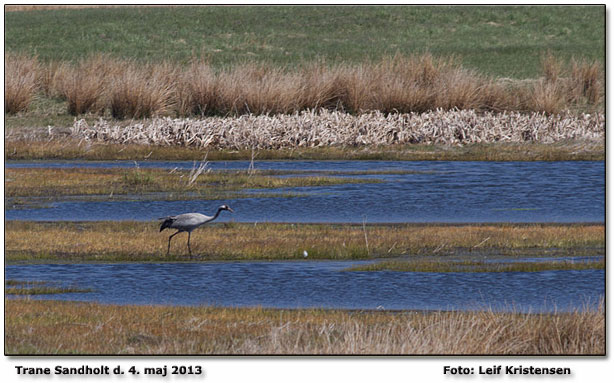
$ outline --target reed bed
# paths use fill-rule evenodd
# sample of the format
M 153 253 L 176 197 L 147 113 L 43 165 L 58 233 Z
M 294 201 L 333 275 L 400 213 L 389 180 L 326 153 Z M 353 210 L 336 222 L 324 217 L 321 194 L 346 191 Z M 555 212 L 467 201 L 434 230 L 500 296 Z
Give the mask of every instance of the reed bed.
M 359 64 L 339 64 L 329 65 L 324 62 L 304 63 L 292 68 L 277 67 L 262 63 L 245 63 L 229 68 L 214 68 L 205 61 L 194 59 L 187 66 L 169 62 L 143 63 L 128 59 L 119 59 L 106 55 L 95 55 L 76 62 L 51 62 L 40 64 L 36 58 L 10 53 L 5 60 L 8 69 L 28 64 L 25 72 L 12 69 L 7 72 L 6 81 L 22 81 L 26 77 L 36 79 L 34 86 L 45 90 L 46 94 L 58 96 L 67 100 L 67 112 L 73 115 L 92 113 L 103 116 L 108 113 L 120 119 L 166 116 L 170 117 L 290 114 L 306 110 L 322 108 L 355 114 L 379 111 L 386 113 L 420 113 L 434 110 L 468 109 L 497 112 L 506 111 L 558 113 L 568 109 L 594 111 L 602 107 L 604 88 L 603 73 L 597 62 L 574 60 L 568 65 L 559 65 L 557 60 L 549 56 L 543 59 L 543 78 L 526 81 L 490 78 L 463 67 L 457 59 L 434 57 L 428 54 L 417 56 L 396 56 Z M 18 104 L 19 96 L 5 91 L 6 103 Z M 12 114 L 24 109 L 6 109 Z
M 6 261 L 145 261 L 181 261 L 303 259 L 303 251 L 308 251 L 308 259 L 370 259 L 402 256 L 413 257 L 418 255 L 433 256 L 495 254 L 503 256 L 527 255 L 538 256 L 604 255 L 605 230 L 603 225 L 533 225 L 529 224 L 507 225 L 367 225 L 295 224 L 255 223 L 234 223 L 212 224 L 194 231 L 191 237 L 191 245 L 195 258 L 189 258 L 185 243 L 187 234 L 179 234 L 173 242 L 170 256 L 166 255 L 169 232 L 159 233 L 159 222 L 29 222 L 7 221 L 5 225 L 5 257 Z
M 83 303 L 5 299 L 5 347 L 7 355 L 40 354 L 222 354 L 226 355 L 249 354 L 331 354 L 358 355 L 363 354 L 462 355 L 488 354 L 499 355 L 556 355 L 560 354 L 605 355 L 605 310 L 602 303 L 596 310 L 583 309 L 570 313 L 541 314 L 501 313 L 490 311 L 468 312 L 370 312 L 308 309 L 302 310 L 283 310 L 256 308 L 177 307 L 151 306 L 125 306 Z
M 191 146 L 203 148 L 241 150 L 250 148 L 263 149 L 279 149 L 309 147 L 346 146 L 351 147 L 403 144 L 463 145 L 481 143 L 512 142 L 527 142 L 550 143 L 566 140 L 587 141 L 603 141 L 605 136 L 605 118 L 603 114 L 564 114 L 548 115 L 544 113 L 523 114 L 518 112 L 478 113 L 474 110 L 438 110 L 422 113 L 405 113 L 385 114 L 379 111 L 354 115 L 343 112 L 323 110 L 305 111 L 288 115 L 245 115 L 237 117 L 210 117 L 199 119 L 183 119 L 159 118 L 143 121 L 133 121 L 126 124 L 102 120 L 90 123 L 83 119 L 76 121 L 71 130 L 71 134 L 74 138 L 122 144 L 133 144 L 167 146 Z

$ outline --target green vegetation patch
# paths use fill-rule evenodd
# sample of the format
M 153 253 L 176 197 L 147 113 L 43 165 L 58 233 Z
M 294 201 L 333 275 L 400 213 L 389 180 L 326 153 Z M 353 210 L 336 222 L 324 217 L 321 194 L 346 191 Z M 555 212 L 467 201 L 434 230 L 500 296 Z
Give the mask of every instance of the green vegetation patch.
M 427 260 L 415 261 L 391 260 L 365 265 L 358 265 L 347 269 L 347 271 L 390 271 L 413 272 L 534 272 L 554 270 L 572 270 L 605 269 L 605 260 L 585 262 L 581 261 L 549 261 L 529 262 L 521 261 L 511 262 L 507 261 L 503 262 L 488 262 L 469 260 L 462 261 L 444 260 Z
M 326 186 L 355 183 L 375 183 L 383 181 L 377 179 L 367 178 L 337 177 L 327 175 L 315 176 L 289 176 L 279 177 L 280 173 L 255 170 L 235 171 L 208 171 L 205 166 L 200 170 L 195 166 L 190 170 L 181 170 L 147 169 L 136 167 L 127 169 L 115 168 L 108 169 L 92 168 L 14 168 L 5 170 L 5 197 L 10 198 L 21 197 L 21 204 L 28 203 L 23 197 L 39 197 L 47 200 L 73 196 L 96 198 L 102 196 L 109 199 L 120 195 L 132 199 L 163 199 L 167 200 L 190 199 L 213 199 L 268 196 L 295 196 L 301 193 L 282 193 L 270 194 L 236 193 L 248 189 L 269 189 Z M 19 200 L 11 205 L 20 205 Z
M 62 287 L 50 282 L 38 281 L 5 280 L 5 295 L 43 295 L 52 294 L 75 293 L 85 293 L 94 291 L 93 289 L 89 289 L 76 287 Z

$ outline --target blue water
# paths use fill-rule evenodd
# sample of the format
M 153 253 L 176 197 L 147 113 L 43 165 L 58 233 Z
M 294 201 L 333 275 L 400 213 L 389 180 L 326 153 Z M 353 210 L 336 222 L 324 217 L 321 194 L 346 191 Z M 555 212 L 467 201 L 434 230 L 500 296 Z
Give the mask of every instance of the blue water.
M 355 223 L 446 222 L 454 223 L 477 222 L 605 222 L 605 163 L 594 161 L 550 162 L 454 162 L 336 161 L 260 161 L 255 164 L 256 169 L 268 170 L 323 171 L 407 170 L 421 172 L 417 174 L 395 174 L 366 175 L 361 177 L 383 179 L 383 184 L 354 184 L 320 187 L 278 189 L 273 191 L 308 194 L 304 196 L 288 198 L 231 198 L 221 201 L 107 201 L 97 202 L 65 201 L 52 203 L 48 208 L 5 210 L 5 220 L 154 220 L 159 217 L 187 212 L 213 213 L 218 205 L 226 203 L 233 207 L 235 214 L 222 216 L 219 221 L 256 222 L 351 222 Z M 136 167 L 133 161 L 110 162 L 7 162 L 6 167 Z M 193 162 L 152 162 L 138 162 L 139 167 L 175 168 L 188 169 L 193 168 Z M 212 170 L 248 169 L 248 161 L 209 162 Z
M 423 273 L 383 271 L 379 272 L 348 272 L 343 270 L 359 262 L 286 261 L 280 262 L 177 263 L 145 264 L 46 264 L 5 266 L 5 279 L 59 282 L 63 285 L 93 288 L 94 292 L 35 296 L 34 299 L 57 299 L 119 304 L 208 305 L 235 307 L 309 308 L 372 309 L 453 310 L 492 309 L 496 311 L 542 312 L 569 311 L 596 307 L 605 294 L 605 274 L 603 270 L 484 273 Z

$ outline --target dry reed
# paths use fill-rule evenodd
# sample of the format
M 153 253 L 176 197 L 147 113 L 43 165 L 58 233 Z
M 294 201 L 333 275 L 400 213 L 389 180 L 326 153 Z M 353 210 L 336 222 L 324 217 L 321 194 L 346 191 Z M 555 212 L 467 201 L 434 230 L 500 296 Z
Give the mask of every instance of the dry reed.
M 399 113 L 386 115 L 378 111 L 356 115 L 335 111 L 322 110 L 272 116 L 250 114 L 237 117 L 209 117 L 197 120 L 185 119 L 160 118 L 123 124 L 100 120 L 91 124 L 84 120 L 75 121 L 70 133 L 74 138 L 123 144 L 176 145 L 218 149 L 278 149 L 298 147 L 316 147 L 336 145 L 352 147 L 371 145 L 410 144 L 430 144 L 461 145 L 479 143 L 508 142 L 528 142 L 551 143 L 564 140 L 603 141 L 605 133 L 605 118 L 603 114 L 565 114 L 547 115 L 543 113 L 522 114 L 517 112 L 501 113 L 488 112 L 480 114 L 472 110 L 457 110 L 447 111 L 439 110 L 423 113 Z

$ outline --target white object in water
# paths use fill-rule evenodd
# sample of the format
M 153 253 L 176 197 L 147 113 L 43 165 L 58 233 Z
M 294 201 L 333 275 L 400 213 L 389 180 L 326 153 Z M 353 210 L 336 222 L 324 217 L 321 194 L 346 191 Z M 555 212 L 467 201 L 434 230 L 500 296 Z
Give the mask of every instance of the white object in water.
M 305 249 L 303 252 L 304 259 L 305 258 L 309 257 L 308 256 L 308 253 Z

